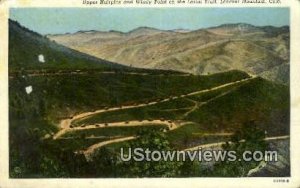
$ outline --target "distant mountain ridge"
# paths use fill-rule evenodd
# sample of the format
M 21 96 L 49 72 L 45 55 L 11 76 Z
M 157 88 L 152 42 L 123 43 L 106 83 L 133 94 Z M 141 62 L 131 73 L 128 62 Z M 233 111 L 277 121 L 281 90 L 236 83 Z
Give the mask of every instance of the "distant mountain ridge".
M 276 29 L 276 31 L 280 31 L 289 32 L 289 26 L 283 26 L 277 27 L 269 25 L 270 26 L 255 26 L 251 24 L 243 23 L 234 23 L 230 24 L 222 24 L 217 26 L 204 28 L 195 29 L 195 30 L 181 28 L 173 29 L 159 29 L 154 27 L 142 26 L 133 29 L 126 32 L 124 31 L 112 30 L 108 30 L 106 31 L 93 29 L 89 30 L 80 30 L 73 33 L 68 33 L 70 32 L 59 34 L 47 34 L 46 36 L 50 37 L 64 35 L 72 35 L 80 33 L 117 33 L 121 34 L 126 35 L 134 33 L 141 33 L 146 34 L 152 31 L 153 32 L 159 32 L 157 33 L 164 32 L 172 32 L 185 33 L 206 30 L 211 30 L 223 28 L 230 29 L 237 29 L 241 30 L 245 29 L 249 30 L 266 31 Z
M 71 71 L 75 69 L 80 71 L 81 70 L 124 72 L 133 72 L 138 73 L 145 72 L 153 74 L 171 73 L 182 74 L 182 72 L 174 71 L 169 71 L 137 68 L 119 64 L 108 60 L 104 60 L 79 51 L 75 49 L 71 49 L 55 42 L 21 25 L 17 22 L 9 19 L 9 62 L 10 72 L 17 72 L 21 70 L 28 70 L 32 71 L 37 70 L 53 71 L 64 70 Z M 77 32 L 77 35 L 86 34 L 85 32 Z M 44 61 L 42 62 L 38 59 L 41 55 Z
M 61 44 L 93 56 L 133 67 L 174 70 L 186 72 L 194 74 L 209 74 L 236 69 L 252 74 L 259 75 L 270 80 L 282 83 L 288 84 L 289 80 L 289 37 L 290 35 L 288 26 L 277 27 L 271 26 L 257 26 L 241 23 L 235 24 L 225 24 L 215 27 L 190 31 L 186 30 L 162 30 L 146 27 L 140 27 L 126 33 L 113 31 L 109 32 L 99 32 L 99 31 L 87 33 L 83 32 L 79 34 L 48 35 L 47 37 Z

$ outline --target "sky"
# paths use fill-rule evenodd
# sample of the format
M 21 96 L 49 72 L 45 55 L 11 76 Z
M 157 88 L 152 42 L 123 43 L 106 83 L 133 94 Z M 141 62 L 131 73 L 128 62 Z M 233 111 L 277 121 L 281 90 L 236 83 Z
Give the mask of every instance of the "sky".
M 246 23 L 258 26 L 263 26 L 267 25 L 278 26 L 289 25 L 289 8 L 12 8 L 10 11 L 10 18 L 17 21 L 22 25 L 41 34 L 54 34 L 73 33 L 79 31 L 93 30 L 106 31 L 113 30 L 127 32 L 141 26 L 166 30 L 179 29 L 187 29 L 192 30 L 210 27 L 228 23 Z

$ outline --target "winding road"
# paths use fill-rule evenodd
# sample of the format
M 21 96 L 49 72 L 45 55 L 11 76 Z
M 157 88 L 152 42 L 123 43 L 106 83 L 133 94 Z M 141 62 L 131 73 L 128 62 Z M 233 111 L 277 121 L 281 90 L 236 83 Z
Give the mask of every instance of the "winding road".
M 218 143 L 203 144 L 199 145 L 184 149 L 183 151 L 192 151 L 200 149 L 204 149 L 216 147 L 220 147 L 227 142 L 216 142 Z M 282 136 L 268 137 L 264 139 L 265 141 L 278 140 L 286 139 L 290 137 L 289 135 L 286 135 Z M 242 140 L 239 142 L 243 142 L 246 140 Z M 229 143 L 230 145 L 230 142 Z
M 95 150 L 96 150 L 104 146 L 115 143 L 122 142 L 135 139 L 138 137 L 135 136 L 131 136 L 127 137 L 124 137 L 110 140 L 106 141 L 100 142 L 89 147 L 84 151 L 82 152 L 85 156 L 85 157 L 89 162 L 91 159 L 91 154 L 93 154 Z
M 71 130 L 68 129 L 74 129 L 75 131 L 75 128 L 70 128 L 70 124 L 71 125 L 73 121 L 80 119 L 86 118 L 93 115 L 102 113 L 106 112 L 110 112 L 119 110 L 130 109 L 135 108 L 148 106 L 173 100 L 180 98 L 184 98 L 188 96 L 191 96 L 206 93 L 223 88 L 230 86 L 248 81 L 257 77 L 253 76 L 252 77 L 228 83 L 218 86 L 208 89 L 198 91 L 186 94 L 187 95 L 183 95 L 162 99 L 164 100 L 159 101 L 155 101 L 147 103 L 143 103 L 135 105 L 131 105 L 119 107 L 115 107 L 107 109 L 101 109 L 91 112 L 86 112 L 76 115 L 71 118 L 63 119 L 60 123 L 59 127 L 60 125 L 61 130 L 54 135 L 52 139 L 56 139 L 58 138 L 65 133 Z
M 193 122 L 185 122 L 162 120 L 150 120 L 119 122 L 115 122 L 107 124 L 99 124 L 87 125 L 75 127 L 71 127 L 72 122 L 76 120 L 83 119 L 93 115 L 108 112 L 120 110 L 136 108 L 153 105 L 181 98 L 184 98 L 188 96 L 198 95 L 220 89 L 230 86 L 242 83 L 256 78 L 256 76 L 250 76 L 252 77 L 228 83 L 211 88 L 198 91 L 178 96 L 166 98 L 162 100 L 139 104 L 135 105 L 131 105 L 119 107 L 115 107 L 106 109 L 101 109 L 91 112 L 86 112 L 76 115 L 71 118 L 64 119 L 60 122 L 59 127 L 60 125 L 61 130 L 56 133 L 53 137 L 54 140 L 59 138 L 65 134 L 69 132 L 80 130 L 93 129 L 99 129 L 109 127 L 130 127 L 141 126 L 166 125 L 169 129 L 169 131 L 176 129 L 184 125 Z M 91 146 L 84 151 L 83 152 L 88 160 L 90 156 L 95 150 L 100 148 L 109 144 L 121 142 L 137 138 L 134 135 L 129 137 L 122 137 L 100 142 Z M 201 106 L 206 104 L 215 99 L 225 95 L 231 91 L 228 91 L 219 95 L 208 101 L 198 104 L 197 104 L 195 108 L 199 108 Z M 203 145 L 201 146 L 205 147 L 211 147 L 223 145 L 223 141 L 219 143 L 215 143 Z M 189 148 L 185 150 L 193 149 L 194 148 Z M 194 147 L 199 149 L 199 146 Z
M 110 123 L 107 125 L 103 124 L 99 124 L 87 125 L 83 127 L 75 127 L 73 128 L 67 127 L 63 129 L 53 136 L 53 139 L 57 139 L 61 137 L 63 135 L 69 132 L 71 132 L 81 130 L 94 129 L 98 129 L 110 127 L 127 127 L 146 126 L 161 125 L 165 125 L 170 129 L 168 130 L 173 130 L 183 125 L 184 124 L 189 123 L 191 122 L 186 122 L 182 123 L 178 122 L 163 120 L 144 120 L 140 121 L 133 121 L 123 122 L 125 121 L 120 122 L 116 122 Z
M 79 70 L 74 71 L 70 71 L 60 70 L 61 71 L 51 72 L 32 71 L 28 71 L 26 75 L 26 76 L 30 77 L 47 76 L 54 76 L 73 75 L 79 75 L 96 74 L 120 74 L 114 71 L 101 71 L 91 72 Z M 153 74 L 145 72 L 122 72 L 122 74 L 127 75 L 132 75 L 149 76 L 153 75 Z M 184 77 L 189 76 L 191 75 L 188 73 L 176 73 L 170 74 L 160 73 L 162 74 L 157 74 L 155 75 L 164 76 L 180 76 Z M 11 79 L 15 77 L 14 76 L 10 76 Z

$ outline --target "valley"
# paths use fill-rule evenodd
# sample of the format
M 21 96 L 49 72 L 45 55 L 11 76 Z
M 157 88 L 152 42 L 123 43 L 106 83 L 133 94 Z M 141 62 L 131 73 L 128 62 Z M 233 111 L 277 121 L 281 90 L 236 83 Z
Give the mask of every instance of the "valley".
M 173 150 L 187 150 L 200 146 L 219 146 L 240 131 L 247 122 L 254 122 L 259 130 L 265 132 L 265 140 L 285 138 L 289 135 L 290 98 L 288 79 L 284 78 L 290 71 L 282 71 L 288 68 L 288 47 L 283 43 L 287 34 L 286 28 L 276 28 L 272 33 L 263 28 L 248 26 L 244 34 L 234 38 L 233 32 L 241 32 L 233 25 L 194 31 L 179 30 L 175 31 L 163 31 L 146 27 L 137 29 L 129 33 L 92 31 L 60 36 L 43 36 L 28 29 L 16 22 L 10 20 L 9 57 L 9 113 L 10 125 L 9 129 L 10 155 L 11 159 L 10 170 L 13 178 L 20 168 L 20 177 L 98 177 L 102 177 L 107 168 L 114 168 L 119 165 L 119 160 L 114 165 L 112 160 L 119 152 L 119 147 L 138 144 L 144 139 L 153 134 L 153 138 L 145 140 L 155 146 L 166 145 Z M 122 170 L 120 175 L 113 173 L 106 176 L 121 177 L 133 177 Z M 282 47 L 274 49 L 274 37 L 277 38 L 276 44 Z M 103 43 L 97 51 L 93 49 L 99 42 Z M 285 82 L 276 81 L 278 74 Z M 93 169 L 96 164 L 100 165 L 99 169 Z M 261 35 L 272 35 L 263 39 Z M 123 164 L 122 169 L 130 168 Z M 96 160 L 106 161 L 101 164 Z M 86 46 L 90 46 L 88 54 Z M 30 93 L 26 88 L 31 87 Z M 43 62 L 39 58 L 42 54 Z

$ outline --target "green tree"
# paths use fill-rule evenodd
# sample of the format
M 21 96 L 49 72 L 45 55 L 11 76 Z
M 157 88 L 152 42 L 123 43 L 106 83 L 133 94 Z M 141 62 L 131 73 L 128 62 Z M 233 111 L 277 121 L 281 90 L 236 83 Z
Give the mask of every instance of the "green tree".
M 261 151 L 263 154 L 267 147 L 266 141 L 264 140 L 265 136 L 264 131 L 260 129 L 254 121 L 250 121 L 243 124 L 241 129 L 235 132 L 235 134 L 231 137 L 230 142 L 228 142 L 222 146 L 222 149 L 228 151 L 235 151 L 237 159 L 242 159 L 242 156 L 245 151 L 251 151 L 252 153 L 255 151 Z M 256 167 L 260 163 L 253 160 L 249 161 L 239 160 L 232 161 L 226 160 L 221 162 L 217 162 L 214 166 L 213 170 L 207 173 L 209 176 L 226 177 L 241 177 L 246 176 L 249 171 L 250 170 Z
M 92 159 L 92 160 L 89 165 L 92 170 L 93 168 L 93 176 L 98 177 L 118 177 L 119 171 L 123 170 L 119 168 L 123 167 L 121 166 L 119 166 L 118 163 L 118 157 L 117 153 L 112 150 L 105 147 L 98 150 L 93 154 Z
M 58 153 L 55 152 L 60 151 L 56 149 L 58 148 L 54 148 L 45 141 L 41 140 L 36 132 L 36 131 L 28 129 L 21 139 L 17 142 L 10 141 L 10 177 L 15 178 L 38 177 L 65 177 L 69 176 L 68 172 L 66 171 L 65 164 L 59 160 Z M 23 147 L 22 144 L 30 146 L 32 147 Z
M 139 162 L 132 160 L 128 161 L 130 162 L 126 162 L 122 165 L 127 169 L 128 176 L 133 177 L 172 177 L 180 175 L 180 167 L 182 164 L 182 162 L 174 161 L 166 161 L 162 160 L 158 161 L 143 161 Z M 156 150 L 161 151 L 168 151 L 172 149 L 168 140 L 167 139 L 165 134 L 161 131 L 153 130 L 148 131 L 144 131 L 140 132 L 138 140 L 132 141 L 128 144 L 130 148 L 139 148 L 148 149 L 152 151 Z

